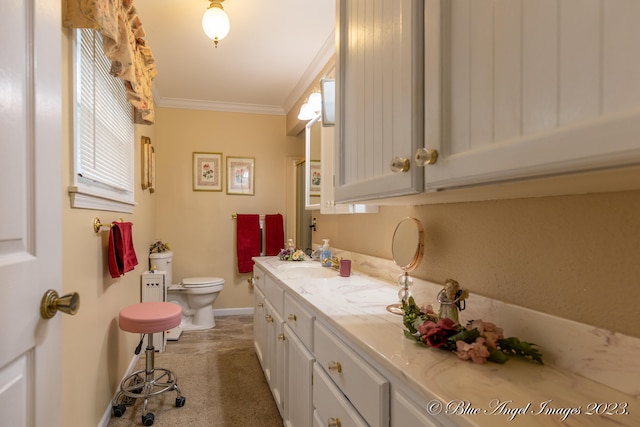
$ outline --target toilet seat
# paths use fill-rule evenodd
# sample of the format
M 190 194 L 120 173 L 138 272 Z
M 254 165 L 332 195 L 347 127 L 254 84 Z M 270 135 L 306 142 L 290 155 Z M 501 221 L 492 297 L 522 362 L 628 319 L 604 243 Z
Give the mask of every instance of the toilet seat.
M 212 287 L 218 285 L 224 285 L 224 279 L 217 277 L 195 277 L 193 278 L 186 278 L 182 280 L 182 285 L 186 288 L 191 288 Z

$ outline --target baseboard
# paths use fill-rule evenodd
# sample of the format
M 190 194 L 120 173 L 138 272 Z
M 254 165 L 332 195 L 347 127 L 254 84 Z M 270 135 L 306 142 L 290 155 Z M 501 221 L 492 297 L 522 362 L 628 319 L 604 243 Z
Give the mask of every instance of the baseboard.
M 113 395 L 109 401 L 106 410 L 103 415 L 97 427 L 107 427 L 109 423 L 110 419 L 112 415 L 112 403 L 115 396 L 119 389 L 116 389 Z M 133 372 L 141 354 L 134 355 L 126 371 L 118 383 L 118 388 L 122 381 L 129 375 Z
M 245 307 L 243 308 L 228 308 L 214 309 L 214 316 L 220 316 L 241 315 L 253 315 L 254 311 L 253 307 Z

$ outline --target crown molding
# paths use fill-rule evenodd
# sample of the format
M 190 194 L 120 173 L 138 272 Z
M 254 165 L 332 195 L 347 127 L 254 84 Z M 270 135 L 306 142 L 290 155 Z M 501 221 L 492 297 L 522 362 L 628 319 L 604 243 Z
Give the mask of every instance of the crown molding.
M 279 106 L 222 102 L 195 100 L 191 99 L 173 98 L 163 98 L 157 97 L 156 106 L 163 108 L 173 108 L 216 111 L 233 112 L 256 114 L 281 115 L 285 115 L 285 110 Z
M 314 80 L 318 75 L 327 65 L 331 61 L 335 54 L 335 30 L 333 30 L 319 51 L 316 55 L 303 75 L 285 101 L 283 110 L 287 112 L 292 108 L 305 93 L 314 82 Z

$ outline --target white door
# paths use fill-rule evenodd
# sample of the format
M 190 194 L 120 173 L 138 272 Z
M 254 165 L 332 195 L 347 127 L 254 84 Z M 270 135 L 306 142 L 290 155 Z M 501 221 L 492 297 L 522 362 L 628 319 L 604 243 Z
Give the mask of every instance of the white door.
M 61 283 L 61 66 L 60 0 L 1 0 L 0 5 L 0 126 L 0 422 L 1 426 L 60 427 L 61 377 L 60 313 L 49 321 L 40 317 L 40 302 L 46 290 L 51 288 L 60 291 Z

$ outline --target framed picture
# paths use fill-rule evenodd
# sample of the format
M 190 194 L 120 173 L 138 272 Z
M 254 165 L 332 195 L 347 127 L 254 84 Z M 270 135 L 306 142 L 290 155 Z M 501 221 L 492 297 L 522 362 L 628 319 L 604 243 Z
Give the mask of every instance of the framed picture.
M 309 196 L 320 196 L 321 174 L 321 161 L 310 161 L 309 167 Z
M 155 190 L 155 151 L 152 145 L 149 137 L 143 136 L 141 138 L 141 163 L 142 161 L 141 170 L 142 175 L 141 178 L 141 185 L 143 190 L 149 189 L 152 194 Z
M 321 82 L 322 106 L 322 126 L 335 126 L 335 79 L 323 79 Z
M 254 195 L 255 171 L 255 159 L 247 157 L 231 157 L 227 156 L 226 160 L 227 176 L 227 194 L 246 195 Z
M 221 175 L 222 163 L 222 153 L 193 152 L 193 191 L 222 191 Z

